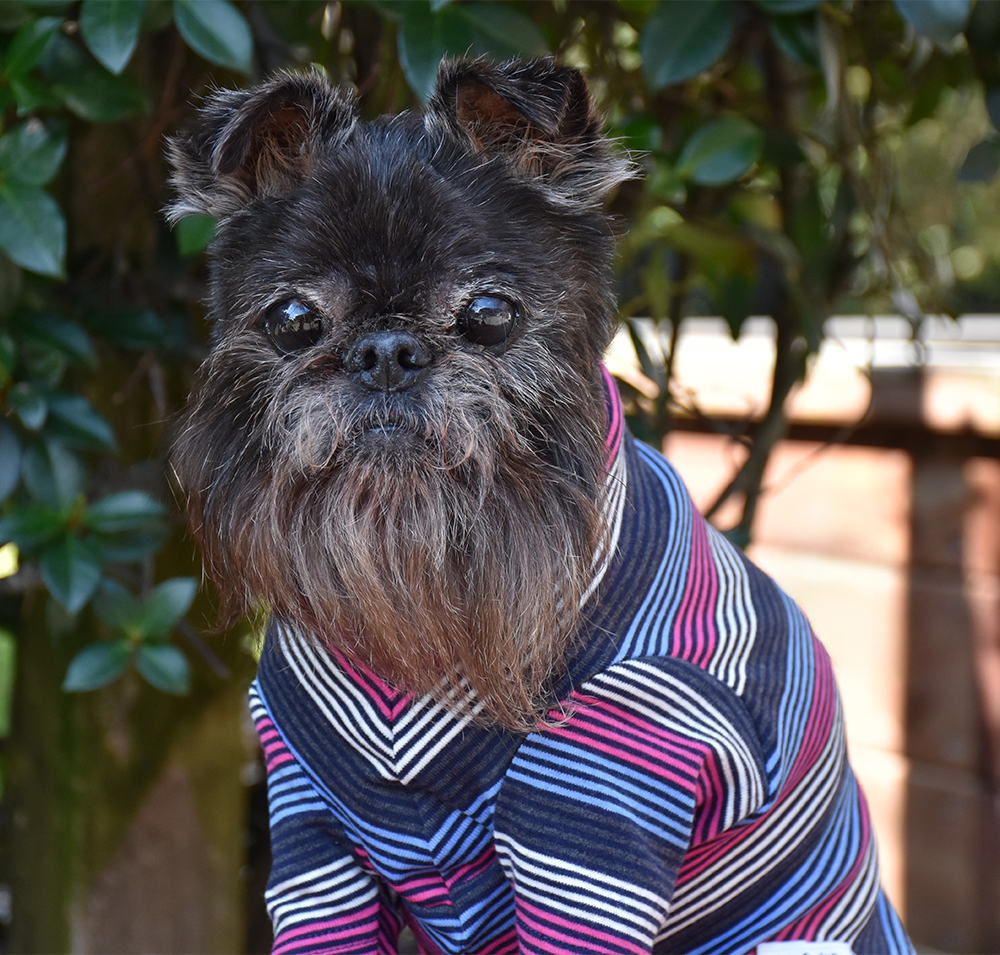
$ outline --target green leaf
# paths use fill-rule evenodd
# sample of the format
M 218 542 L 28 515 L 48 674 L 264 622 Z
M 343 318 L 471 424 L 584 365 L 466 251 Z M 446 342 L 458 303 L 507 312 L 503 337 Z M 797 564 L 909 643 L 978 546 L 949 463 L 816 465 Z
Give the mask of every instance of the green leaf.
M 166 336 L 166 330 L 163 322 L 153 311 L 133 309 L 121 309 L 88 315 L 86 319 L 87 325 L 97 334 L 112 343 L 130 349 L 141 350 L 162 345 Z
M 171 630 L 188 611 L 199 587 L 195 578 L 172 578 L 161 583 L 150 592 L 142 602 L 138 612 L 137 625 L 137 635 L 141 640 L 163 636 Z
M 770 18 L 769 27 L 772 38 L 780 51 L 790 58 L 814 67 L 819 67 L 819 39 L 817 25 L 817 15 L 812 12 L 794 16 L 778 16 Z
M 651 153 L 661 148 L 662 144 L 662 130 L 657 120 L 646 112 L 627 116 L 622 123 L 613 129 L 612 135 L 615 139 L 623 140 L 628 149 L 636 152 Z
M 758 6 L 770 14 L 781 15 L 791 15 L 816 10 L 825 0 L 756 0 Z
M 959 33 L 965 29 L 972 9 L 972 0 L 893 0 L 894 5 L 902 17 L 920 33 L 930 39 L 939 46 L 948 47 Z
M 964 31 L 970 48 L 978 57 L 993 58 L 1000 47 L 1000 4 L 992 2 L 976 2 L 973 7 L 969 20 Z M 995 73 L 991 70 L 989 74 L 995 78 Z
M 242 14 L 228 0 L 174 0 L 174 12 L 177 28 L 191 49 L 210 62 L 245 73 L 250 73 L 252 68 L 253 44 L 251 31 Z
M 67 145 L 67 136 L 65 126 L 51 132 L 39 119 L 32 118 L 16 126 L 0 138 L 0 177 L 33 186 L 44 186 L 55 176 L 65 156 Z
M 0 629 L 0 739 L 9 736 L 11 729 L 11 720 L 13 705 L 14 681 L 16 669 L 16 642 L 12 634 L 4 629 Z
M 739 337 L 743 323 L 749 316 L 756 297 L 757 288 L 756 275 L 749 275 L 743 272 L 727 274 L 719 272 L 712 276 L 712 291 L 717 309 L 727 323 L 734 341 Z
M 409 85 L 423 102 L 429 102 L 434 89 L 438 66 L 442 58 L 449 53 L 462 52 L 472 47 L 476 39 L 470 20 L 455 6 L 449 5 L 437 12 L 432 11 L 427 0 L 414 0 L 407 4 L 398 28 L 397 42 L 399 58 Z
M 142 644 L 136 650 L 136 666 L 140 673 L 151 685 L 165 692 L 178 695 L 187 694 L 190 689 L 190 672 L 187 659 L 179 649 L 169 644 Z
M 89 337 L 86 332 L 79 324 L 48 312 L 29 311 L 20 314 L 17 319 L 20 334 L 23 339 L 47 350 L 54 350 L 64 355 L 76 364 L 92 367 L 96 364 L 96 356 Z
M 131 636 L 138 613 L 138 601 L 125 587 L 113 580 L 106 578 L 101 581 L 93 600 L 93 608 L 98 617 L 112 630 L 119 631 Z
M 48 404 L 44 395 L 29 382 L 19 382 L 9 390 L 7 396 L 8 404 L 19 416 L 23 425 L 29 430 L 37 431 L 44 425 L 48 414 Z
M 139 491 L 124 491 L 107 496 L 87 507 L 83 515 L 83 524 L 94 530 L 107 533 L 139 528 L 162 517 L 166 512 L 166 508 L 147 494 Z
M 66 226 L 62 212 L 57 203 L 42 189 L 15 181 L 0 182 L 0 249 L 13 261 L 27 270 L 51 277 L 62 277 L 66 245 Z
M 66 107 L 79 117 L 89 122 L 117 122 L 143 109 L 146 104 L 145 93 L 137 81 L 127 74 L 115 75 L 96 62 L 79 46 L 66 37 L 57 36 L 47 51 L 42 67 L 52 90 Z
M 32 444 L 23 452 L 22 467 L 22 477 L 27 488 L 35 499 L 50 506 L 63 509 L 71 508 L 83 493 L 85 481 L 85 472 L 77 456 L 60 441 L 49 438 Z
M 84 692 L 102 687 L 112 682 L 124 673 L 131 659 L 132 649 L 127 639 L 92 644 L 79 653 L 71 662 L 62 686 L 63 690 L 69 692 Z
M 169 536 L 168 528 L 161 523 L 150 529 L 116 532 L 95 532 L 101 553 L 105 561 L 125 563 L 138 561 L 162 548 Z
M 382 17 L 391 22 L 396 23 L 400 22 L 407 8 L 412 4 L 413 0 L 368 0 L 368 5 Z M 433 8 L 436 9 L 447 4 L 438 4 Z
M 127 75 L 116 76 L 107 72 L 72 83 L 57 82 L 52 84 L 52 88 L 69 110 L 79 117 L 89 122 L 111 123 L 118 122 L 142 110 L 146 104 L 145 96 L 141 88 Z
M 92 406 L 88 400 L 81 395 L 55 394 L 49 397 L 49 409 L 53 432 L 77 446 L 85 449 L 106 450 L 115 450 L 118 442 L 110 425 Z
M 17 357 L 17 347 L 12 337 L 6 331 L 0 331 L 0 387 L 7 385 L 10 381 L 13 373 Z
M 749 546 L 751 542 L 751 537 L 750 532 L 738 526 L 726 530 L 722 532 L 723 536 L 736 547 L 741 550 L 746 550 Z
M 81 35 L 88 48 L 101 63 L 114 74 L 119 74 L 128 63 L 136 47 L 145 8 L 145 0 L 84 0 L 81 9 L 79 22 Z
M 58 109 L 61 105 L 61 101 L 51 90 L 48 83 L 39 80 L 32 76 L 11 78 L 9 82 L 11 92 L 17 105 L 17 113 L 20 118 L 42 110 L 51 110 Z
M 102 567 L 100 554 L 94 545 L 71 534 L 66 533 L 45 545 L 40 553 L 39 566 L 43 580 L 52 596 L 71 614 L 78 612 L 94 594 L 101 580 Z
M 476 3 L 456 6 L 455 10 L 467 18 L 476 35 L 474 45 L 477 53 L 490 54 L 498 58 L 539 56 L 549 51 L 546 40 L 534 21 L 527 15 L 514 7 L 499 3 L 487 2 Z M 450 50 L 449 52 L 460 53 L 465 50 Z
M 30 504 L 16 510 L 0 519 L 0 544 L 11 542 L 17 545 L 20 549 L 30 551 L 51 540 L 65 529 L 66 514 L 56 510 L 48 505 Z
M 21 78 L 36 66 L 44 54 L 49 43 L 62 26 L 63 20 L 58 17 L 43 17 L 22 26 L 13 37 L 2 64 L 2 74 L 8 78 Z
M 991 182 L 1000 170 L 1000 140 L 987 140 L 977 144 L 970 149 L 962 165 L 956 174 L 959 181 L 968 183 Z
M 760 157 L 764 142 L 762 130 L 746 120 L 736 117 L 723 117 L 699 128 L 685 144 L 681 152 L 678 163 L 678 171 L 700 185 L 720 185 L 732 182 L 744 175 Z
M 987 86 L 985 98 L 987 111 L 994 128 L 1000 130 L 1000 85 L 992 84 Z
M 21 461 L 21 444 L 14 429 L 5 421 L 0 418 L 0 502 L 4 501 L 15 489 L 19 481 Z
M 175 233 L 179 255 L 185 256 L 192 255 L 204 250 L 214 238 L 217 224 L 217 218 L 206 215 L 188 215 L 176 224 Z
M 725 53 L 732 37 L 734 22 L 734 8 L 730 0 L 664 0 L 648 18 L 640 39 L 640 49 L 643 59 L 643 70 L 649 89 L 656 90 L 682 82 L 713 66 Z
M 712 224 L 683 221 L 672 227 L 667 237 L 670 247 L 678 251 L 689 253 L 702 264 L 708 264 L 730 273 L 752 268 L 755 257 L 754 242 L 740 231 Z

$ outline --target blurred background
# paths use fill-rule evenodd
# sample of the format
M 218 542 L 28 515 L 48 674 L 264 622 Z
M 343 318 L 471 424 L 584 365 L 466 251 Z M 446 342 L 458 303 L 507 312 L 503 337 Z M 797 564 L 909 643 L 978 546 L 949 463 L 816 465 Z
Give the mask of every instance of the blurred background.
M 552 55 L 586 71 L 611 131 L 643 171 L 610 200 L 621 238 L 615 270 L 622 324 L 609 358 L 636 435 L 668 451 L 706 514 L 801 602 L 833 655 L 844 696 L 852 757 L 868 793 L 882 854 L 884 882 L 922 952 L 1000 953 L 1000 18 L 1000 3 L 969 0 L 538 0 L 534 2 L 249 0 L 0 0 L 0 953 L 229 953 L 269 950 L 262 898 L 268 867 L 266 808 L 260 766 L 244 703 L 259 643 L 259 620 L 220 634 L 193 545 L 185 533 L 166 459 L 170 431 L 206 346 L 204 251 L 215 223 L 191 216 L 169 232 L 160 212 L 168 200 L 163 137 L 183 127 L 212 86 L 248 85 L 278 68 L 320 65 L 336 83 L 355 90 L 364 117 L 422 105 L 442 55 Z

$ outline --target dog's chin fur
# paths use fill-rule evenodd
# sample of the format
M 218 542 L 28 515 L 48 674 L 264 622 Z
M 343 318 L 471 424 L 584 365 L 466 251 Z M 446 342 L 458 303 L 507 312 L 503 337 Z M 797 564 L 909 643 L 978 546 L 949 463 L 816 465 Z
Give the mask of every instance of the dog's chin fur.
M 225 619 L 234 619 L 262 600 L 276 616 L 312 638 L 325 641 L 405 691 L 430 694 L 454 707 L 467 697 L 455 689 L 465 682 L 472 717 L 523 731 L 538 726 L 552 702 L 549 692 L 578 621 L 581 596 L 590 582 L 599 529 L 597 506 L 602 474 L 603 398 L 585 381 L 575 385 L 582 398 L 549 423 L 542 443 L 527 436 L 540 428 L 498 395 L 485 396 L 488 375 L 465 366 L 448 381 L 448 363 L 402 410 L 359 413 L 348 388 L 302 382 L 277 389 L 270 404 L 233 382 L 233 355 L 221 348 L 210 358 L 175 449 L 174 461 L 209 572 L 222 593 Z M 257 407 L 263 424 L 249 443 L 233 419 Z M 548 445 L 574 446 L 573 458 L 553 459 Z
M 599 362 L 611 336 L 610 229 L 599 205 L 603 192 L 628 175 L 628 163 L 610 150 L 581 75 L 550 61 L 499 65 L 477 61 L 444 64 L 428 111 L 360 124 L 349 101 L 317 75 L 280 75 L 254 91 L 215 93 L 194 132 L 170 143 L 179 198 L 171 214 L 208 213 L 221 220 L 211 252 L 213 340 L 175 447 L 174 464 L 209 574 L 221 589 L 225 620 L 264 605 L 296 632 L 336 647 L 404 691 L 431 694 L 451 707 L 464 697 L 474 718 L 526 731 L 543 719 L 579 619 L 598 541 L 606 414 Z M 365 335 L 409 334 L 428 358 L 405 387 L 374 386 L 350 362 L 351 348 Z M 270 345 L 269 309 L 289 299 L 309 302 L 322 336 L 286 355 Z M 478 296 L 498 296 L 517 306 L 500 348 L 467 336 L 461 311 Z

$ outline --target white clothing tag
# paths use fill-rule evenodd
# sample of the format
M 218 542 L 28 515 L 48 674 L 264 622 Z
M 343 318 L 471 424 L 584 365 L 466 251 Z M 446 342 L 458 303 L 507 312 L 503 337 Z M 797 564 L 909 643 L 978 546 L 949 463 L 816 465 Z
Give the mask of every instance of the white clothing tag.
M 758 944 L 756 951 L 758 955 L 854 955 L 849 943 L 837 941 L 772 941 Z

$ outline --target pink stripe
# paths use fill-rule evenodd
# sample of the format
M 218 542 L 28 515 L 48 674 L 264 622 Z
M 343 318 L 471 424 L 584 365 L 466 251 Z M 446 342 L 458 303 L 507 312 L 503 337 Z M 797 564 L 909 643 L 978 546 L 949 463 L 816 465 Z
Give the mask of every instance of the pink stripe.
M 789 776 L 789 785 L 798 782 L 818 758 L 832 731 L 835 713 L 835 689 L 830 659 L 814 638 L 815 678 L 813 695 L 808 716 L 805 723 L 803 738 Z
M 434 885 L 439 888 L 442 884 L 441 880 L 435 876 L 416 879 L 404 882 L 395 886 L 399 891 L 407 890 L 407 891 L 421 888 L 421 887 Z
M 350 659 L 336 648 L 329 648 L 332 654 L 345 674 L 375 705 L 386 719 L 395 720 L 403 709 L 412 701 L 414 694 L 410 692 L 402 693 L 383 680 L 373 671 L 359 661 Z
M 793 938 L 797 940 L 810 940 L 814 938 L 820 923 L 854 883 L 865 861 L 865 851 L 870 841 L 870 822 L 865 801 L 861 799 L 860 804 L 862 831 L 859 852 L 851 868 L 843 880 L 830 893 L 825 900 L 778 935 L 775 939 Z M 787 934 L 794 931 L 795 935 Z
M 453 907 L 454 903 L 449 898 L 442 898 L 442 894 L 441 890 L 428 890 L 424 892 L 414 892 L 406 891 L 404 894 L 407 900 L 423 906 L 429 908 Z
M 410 900 L 419 904 L 453 905 L 447 897 L 447 888 L 439 875 L 435 875 L 412 879 L 393 884 L 393 888 Z
M 403 917 L 406 923 L 413 933 L 417 943 L 418 951 L 423 955 L 431 955 L 438 952 L 437 948 L 431 941 L 417 920 L 405 908 L 403 911 Z
M 571 698 L 580 700 L 588 708 L 580 711 L 575 724 L 583 727 L 598 721 L 619 732 L 612 737 L 623 742 L 627 739 L 645 740 L 648 745 L 636 747 L 659 758 L 669 758 L 673 764 L 692 770 L 690 763 L 699 763 L 703 758 L 705 746 L 671 732 L 666 728 L 658 726 L 641 716 L 609 702 L 573 694 Z M 667 753 L 687 753 L 689 762 L 678 761 L 677 757 L 668 757 Z M 612 735 L 606 732 L 602 735 Z
M 619 741 L 617 745 L 613 743 L 598 743 L 593 734 L 586 734 L 566 728 L 558 730 L 559 735 L 584 745 L 589 749 L 615 757 L 615 762 L 626 762 L 628 765 L 643 769 L 660 779 L 665 779 L 678 784 L 687 789 L 691 789 L 691 782 L 695 775 L 679 760 L 661 757 L 657 762 L 640 758 L 634 754 L 636 750 L 645 750 L 649 747 L 633 747 L 630 752 L 622 752 L 623 742 Z M 668 766 L 678 767 L 688 769 L 687 773 L 672 771 Z M 607 734 L 614 741 L 617 737 Z
M 548 940 L 556 940 L 571 944 L 578 949 L 585 943 L 586 951 L 595 953 L 605 951 L 610 953 L 625 951 L 639 953 L 649 953 L 649 946 L 642 946 L 631 940 L 598 930 L 589 924 L 581 925 L 555 915 L 531 904 L 522 898 L 517 901 L 518 919 L 541 934 Z M 535 943 L 536 947 L 561 955 L 566 952 L 564 948 L 548 944 L 539 939 Z M 522 950 L 526 950 L 526 940 L 523 933 L 519 933 Z M 566 932 L 554 931 L 549 925 L 561 926 Z M 601 941 L 610 947 L 603 949 L 596 946 Z M 526 914 L 526 909 L 535 915 L 536 919 L 529 918 Z
M 353 951 L 365 942 L 359 941 L 347 941 L 351 936 L 364 935 L 370 936 L 376 928 L 374 921 L 377 917 L 380 905 L 376 902 L 357 912 L 336 919 L 313 923 L 301 927 L 280 932 L 275 940 L 271 955 L 279 955 L 283 952 L 288 951 L 306 941 L 302 936 L 308 935 L 309 953 L 321 951 L 311 946 L 320 943 L 334 941 L 344 941 L 344 945 L 326 949 L 331 952 L 342 952 Z M 318 932 L 325 932 L 326 934 L 313 936 Z M 344 928 L 353 924 L 354 928 Z
M 665 743 L 674 749 L 690 752 L 692 760 L 696 761 L 701 755 L 701 746 L 662 727 L 642 716 L 614 703 L 574 692 L 571 696 L 572 700 L 581 702 L 585 706 L 578 711 L 577 720 L 581 722 L 590 718 L 598 718 L 615 726 L 621 727 L 625 735 L 647 740 L 659 750 Z
M 304 955 L 346 955 L 346 953 L 371 953 L 371 943 L 368 937 L 351 942 L 340 942 L 341 937 L 338 933 L 306 939 L 301 942 L 294 942 L 284 945 L 272 947 L 271 955 L 282 955 L 282 953 L 291 951 L 303 944 L 307 944 L 308 948 L 300 949 Z M 338 942 L 335 946 L 323 945 L 320 949 L 314 946 L 332 941 Z
M 707 528 L 704 522 L 696 519 L 692 531 L 691 550 L 692 554 L 684 592 L 674 625 L 671 644 L 671 655 L 692 662 L 701 664 L 709 659 L 714 652 L 717 641 L 712 611 L 717 600 L 719 587 L 717 571 L 708 542 Z
M 518 955 L 519 950 L 516 931 L 512 928 L 499 937 L 484 943 L 483 947 L 476 950 L 476 955 Z M 420 950 L 425 955 L 438 955 L 437 949 Z
M 608 392 L 610 408 L 610 417 L 608 431 L 605 441 L 606 457 L 606 467 L 610 467 L 620 446 L 623 428 L 623 412 L 616 382 L 603 364 L 601 368 L 603 378 Z
M 489 867 L 495 859 L 495 850 L 491 847 L 479 857 L 468 864 L 458 867 L 450 872 L 444 879 L 445 885 L 450 888 L 460 881 L 479 873 Z
M 719 773 L 719 765 L 715 754 L 706 746 L 706 757 L 698 781 L 695 812 L 697 821 L 692 836 L 692 846 L 704 842 L 720 832 L 723 824 L 722 813 L 726 788 Z M 711 807 L 711 812 L 698 819 L 699 810 L 704 811 L 707 807 Z
M 316 922 L 280 932 L 279 936 L 282 940 L 291 939 L 306 934 L 311 934 L 316 932 L 340 930 L 345 926 L 352 925 L 361 921 L 370 922 L 377 917 L 379 910 L 379 903 L 375 901 L 362 909 L 348 913 L 337 918 Z M 349 931 L 351 935 L 368 929 L 364 925 L 359 925 Z
M 733 830 L 722 833 L 710 842 L 690 849 L 678 874 L 677 885 L 694 878 L 714 864 L 725 855 L 738 852 L 739 843 L 752 836 L 781 804 L 791 797 L 800 781 L 815 763 L 832 730 L 834 713 L 833 707 L 835 690 L 829 657 L 814 638 L 816 665 L 816 680 L 803 738 L 783 788 L 776 798 L 769 813 L 759 819 Z
M 268 772 L 278 767 L 294 760 L 294 758 L 288 750 L 284 741 L 274 724 L 268 717 L 262 717 L 256 723 L 256 728 L 265 760 L 265 765 Z

